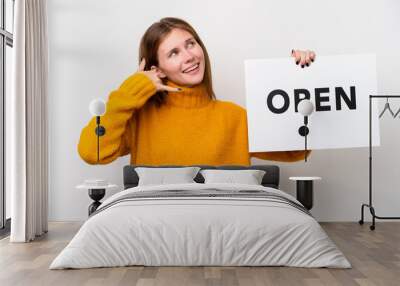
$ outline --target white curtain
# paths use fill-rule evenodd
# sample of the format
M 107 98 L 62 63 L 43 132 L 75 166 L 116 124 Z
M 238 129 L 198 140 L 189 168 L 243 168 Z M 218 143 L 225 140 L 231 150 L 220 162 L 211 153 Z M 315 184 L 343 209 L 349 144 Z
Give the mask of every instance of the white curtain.
M 47 117 L 48 50 L 47 27 L 47 0 L 15 0 L 14 35 L 14 45 L 13 49 L 14 63 L 12 91 L 10 101 L 10 110 L 6 113 L 7 129 L 6 134 L 9 144 L 6 145 L 7 154 L 6 159 L 8 177 L 11 194 L 11 242 L 26 242 L 30 241 L 46 232 L 48 228 L 48 130 Z

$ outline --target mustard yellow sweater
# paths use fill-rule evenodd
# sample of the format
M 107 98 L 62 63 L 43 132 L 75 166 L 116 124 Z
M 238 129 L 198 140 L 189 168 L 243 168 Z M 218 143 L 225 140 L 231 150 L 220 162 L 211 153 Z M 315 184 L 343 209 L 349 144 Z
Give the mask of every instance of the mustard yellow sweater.
M 217 100 L 212 100 L 208 97 L 204 85 L 199 85 L 191 88 L 183 87 L 181 92 L 169 92 L 165 106 L 158 107 L 147 101 L 156 91 L 154 84 L 144 74 L 136 73 L 123 82 L 119 89 L 111 92 L 106 107 L 106 113 L 101 118 L 101 123 L 106 129 L 105 135 L 100 138 L 100 164 L 106 164 L 124 155 L 131 154 L 130 164 L 163 165 L 171 164 L 178 165 L 205 164 L 210 165 L 225 165 L 229 164 L 250 165 L 250 157 L 255 157 L 263 159 L 290 162 L 304 159 L 304 151 L 267 152 L 257 153 L 249 153 L 246 110 L 234 103 Z M 94 117 L 82 131 L 78 147 L 79 155 L 89 164 L 97 164 L 97 137 L 95 133 L 96 122 Z M 178 87 L 174 83 L 168 82 L 169 86 Z

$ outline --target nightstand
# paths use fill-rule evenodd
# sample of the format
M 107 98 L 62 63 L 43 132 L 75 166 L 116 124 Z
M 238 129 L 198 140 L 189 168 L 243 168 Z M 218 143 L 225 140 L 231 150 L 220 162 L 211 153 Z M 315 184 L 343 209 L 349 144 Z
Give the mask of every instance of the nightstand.
M 313 206 L 313 182 L 316 180 L 321 180 L 321 177 L 291 177 L 288 179 L 295 181 L 296 181 L 296 196 L 297 200 L 303 204 L 306 209 L 310 210 Z
M 101 204 L 100 200 L 104 197 L 107 189 L 118 187 L 118 186 L 114 184 L 110 184 L 103 180 L 84 180 L 86 181 L 82 184 L 75 187 L 78 189 L 84 189 L 88 190 L 88 194 L 90 198 L 94 201 L 88 208 L 88 215 L 90 216 Z

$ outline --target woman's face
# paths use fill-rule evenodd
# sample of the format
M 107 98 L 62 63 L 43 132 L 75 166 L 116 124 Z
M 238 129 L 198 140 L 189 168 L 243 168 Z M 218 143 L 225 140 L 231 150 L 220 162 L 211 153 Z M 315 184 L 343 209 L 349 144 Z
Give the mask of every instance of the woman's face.
M 165 38 L 160 44 L 157 52 L 159 65 L 158 68 L 162 77 L 165 77 L 179 85 L 186 86 L 191 86 L 196 85 L 202 82 L 204 75 L 205 67 L 204 54 L 201 47 L 190 33 L 182 29 L 174 28 Z

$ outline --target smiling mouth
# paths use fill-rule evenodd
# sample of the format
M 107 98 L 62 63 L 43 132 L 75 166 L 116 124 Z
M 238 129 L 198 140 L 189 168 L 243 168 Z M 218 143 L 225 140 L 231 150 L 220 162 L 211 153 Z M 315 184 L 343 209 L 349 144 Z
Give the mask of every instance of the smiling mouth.
M 187 69 L 182 72 L 184 73 L 191 73 L 196 72 L 199 68 L 200 64 L 198 63 L 194 65 Z

